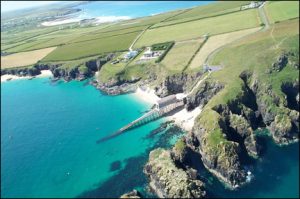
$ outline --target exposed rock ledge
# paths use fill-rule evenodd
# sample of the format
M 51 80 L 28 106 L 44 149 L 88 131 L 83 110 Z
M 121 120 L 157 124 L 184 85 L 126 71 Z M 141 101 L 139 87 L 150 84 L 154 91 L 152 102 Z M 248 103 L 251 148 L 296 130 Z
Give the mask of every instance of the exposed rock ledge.
M 195 178 L 192 178 L 187 172 L 182 169 L 177 167 L 171 157 L 171 152 L 160 148 L 150 151 L 149 162 L 144 166 L 144 171 L 150 180 L 150 186 L 152 190 L 156 193 L 159 198 L 204 198 L 206 195 L 203 182 Z
M 58 79 L 62 78 L 66 81 L 69 81 L 73 79 L 78 80 L 80 81 L 90 77 L 94 76 L 95 72 L 99 70 L 106 62 L 110 60 L 113 55 L 110 54 L 104 57 L 101 57 L 87 61 L 81 65 L 75 66 L 69 67 L 71 68 L 65 67 L 63 67 L 62 64 L 48 63 L 38 63 L 30 67 L 9 68 L 5 69 L 1 69 L 1 75 L 9 74 L 19 76 L 35 76 L 41 74 L 41 70 L 49 70 L 52 72 L 54 80 L 58 80 Z
M 141 198 L 141 194 L 136 190 L 134 190 L 132 191 L 124 194 L 119 198 Z

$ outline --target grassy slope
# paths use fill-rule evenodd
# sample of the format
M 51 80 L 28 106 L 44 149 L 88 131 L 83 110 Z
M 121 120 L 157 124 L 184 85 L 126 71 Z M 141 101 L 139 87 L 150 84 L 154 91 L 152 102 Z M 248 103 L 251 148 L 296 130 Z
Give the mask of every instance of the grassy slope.
M 137 42 L 135 46 L 137 47 L 144 46 L 152 44 L 157 43 L 174 40 L 177 41 L 190 39 L 200 37 L 206 34 L 213 35 L 228 32 L 260 26 L 259 25 L 260 23 L 257 10 L 250 10 L 234 13 L 222 16 L 208 18 L 200 20 L 163 27 L 159 28 L 151 29 L 147 30 Z
M 180 14 L 173 17 L 163 22 L 157 24 L 152 27 L 156 27 L 168 25 L 178 23 L 180 23 L 188 21 L 195 20 L 208 17 L 212 17 L 214 16 L 227 14 L 227 13 L 239 11 L 241 5 L 247 4 L 247 1 L 230 1 L 226 2 L 215 2 L 207 5 L 201 6 L 186 10 Z
M 279 1 L 277 2 L 267 2 L 265 10 L 266 10 L 271 23 L 273 23 L 290 19 L 299 17 L 299 1 Z
M 85 57 L 118 51 L 122 51 L 127 50 L 131 43 L 134 39 L 139 33 L 140 32 L 133 32 L 135 33 L 130 33 L 117 36 L 113 36 L 111 37 L 93 40 L 84 42 L 74 43 L 73 43 L 66 45 L 61 46 L 51 53 L 44 58 L 43 61 L 52 61 L 67 60 L 71 60 Z
M 176 43 L 172 48 L 164 59 L 163 58 L 162 65 L 163 65 L 169 70 L 179 72 L 183 71 L 184 69 L 187 65 L 189 61 L 192 57 L 195 52 L 203 41 L 203 39 L 198 39 L 200 40 L 193 40 L 182 42 Z
M 23 31 L 5 32 L 1 32 L 1 44 L 2 50 L 5 50 L 7 52 L 16 52 L 27 51 L 49 47 L 63 45 L 75 42 L 88 41 L 114 35 L 118 35 L 135 31 L 141 30 L 151 25 L 152 25 L 181 12 L 182 11 L 174 11 L 150 17 L 139 18 L 122 22 L 104 24 L 96 26 L 80 27 L 75 25 L 72 29 L 67 25 L 48 27 L 38 28 L 31 30 Z M 59 27 L 64 28 L 60 30 Z
M 271 84 L 275 93 L 279 96 L 284 97 L 283 93 L 281 91 L 280 86 L 282 82 L 295 80 L 298 76 L 298 72 L 296 69 L 289 65 L 281 71 L 276 73 L 268 74 L 265 73 L 266 69 L 275 61 L 281 52 L 285 50 L 287 51 L 294 50 L 299 52 L 299 20 L 295 20 L 291 21 L 287 21 L 277 24 L 275 24 L 273 32 L 274 40 L 270 37 L 272 30 L 272 28 L 265 32 L 261 32 L 247 38 L 219 52 L 214 59 L 212 63 L 215 64 L 224 64 L 225 68 L 212 74 L 211 79 L 212 79 L 222 82 L 225 86 L 225 88 L 212 98 L 206 106 L 198 119 L 203 126 L 211 132 L 207 138 L 208 142 L 214 146 L 222 141 L 226 142 L 216 122 L 220 115 L 211 109 L 213 107 L 219 104 L 225 104 L 230 100 L 234 99 L 242 93 L 241 89 L 243 84 L 239 76 L 241 72 L 247 69 L 253 71 L 254 75 L 266 84 Z M 276 45 L 281 42 L 278 48 L 275 49 Z

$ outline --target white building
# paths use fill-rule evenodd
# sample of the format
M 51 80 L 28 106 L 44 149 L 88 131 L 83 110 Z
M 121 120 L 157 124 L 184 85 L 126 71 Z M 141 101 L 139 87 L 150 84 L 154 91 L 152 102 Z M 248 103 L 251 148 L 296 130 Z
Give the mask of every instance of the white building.
M 252 1 L 250 4 L 241 6 L 241 10 L 249 9 L 254 8 L 256 8 L 263 4 L 263 2 L 259 1 L 261 2 L 256 2 Z
M 153 57 L 154 53 L 153 50 L 152 52 L 150 46 L 149 48 L 148 46 L 147 51 L 146 50 L 143 54 L 144 57 Z
M 124 56 L 125 59 L 130 59 L 136 56 L 138 53 L 137 51 L 131 51 L 127 52 Z

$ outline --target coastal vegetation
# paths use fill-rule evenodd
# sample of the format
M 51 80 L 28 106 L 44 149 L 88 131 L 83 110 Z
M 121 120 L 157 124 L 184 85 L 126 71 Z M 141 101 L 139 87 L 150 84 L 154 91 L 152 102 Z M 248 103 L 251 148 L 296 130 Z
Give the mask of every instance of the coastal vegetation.
M 250 2 L 216 2 L 208 5 L 125 21 L 82 27 L 78 24 L 66 25 L 60 27 L 49 27 L 25 31 L 23 37 L 21 32 L 15 32 L 15 38 L 8 32 L 4 32 L 1 41 L 3 45 L 2 53 L 13 53 L 0 58 L 3 68 L 0 73 L 23 75 L 24 66 L 28 66 L 30 70 L 50 69 L 56 78 L 63 78 L 68 81 L 72 79 L 82 80 L 97 75 L 91 83 L 108 94 L 123 94 L 122 88 L 142 86 L 152 88 L 159 97 L 165 97 L 172 94 L 189 93 L 186 97 L 185 108 L 189 111 L 201 107 L 201 113 L 196 117 L 193 130 L 177 141 L 173 149 L 157 149 L 151 152 L 149 160 L 143 170 L 151 181 L 150 185 L 159 197 L 173 196 L 202 197 L 206 194 L 194 168 L 192 159 L 200 154 L 204 167 L 233 190 L 248 182 L 245 166 L 261 156 L 261 148 L 255 131 L 261 128 L 266 128 L 276 144 L 285 145 L 298 141 L 299 129 L 299 2 L 266 2 L 259 8 L 242 10 L 241 6 Z M 183 181 L 177 184 L 170 173 L 174 173 Z M 137 51 L 133 57 L 125 58 L 127 53 Z M 30 55 L 32 59 L 26 59 L 26 54 Z M 144 57 L 146 52 L 150 53 L 149 57 Z M 153 56 L 158 50 L 161 54 Z M 21 70 L 15 68 L 22 65 Z
M 299 18 L 299 2 L 297 1 L 271 1 L 266 5 L 265 10 L 266 10 L 271 23 L 278 23 L 278 22 L 290 19 Z
M 156 28 L 148 29 L 137 42 L 135 45 L 135 47 L 145 46 L 170 40 L 179 41 L 191 39 L 198 38 L 206 34 L 213 35 L 229 32 L 250 28 L 257 27 L 260 23 L 257 10 L 247 10 L 241 12 L 233 13 L 222 16 L 211 17 L 194 21 L 178 24 Z
M 184 70 L 187 66 L 189 62 L 193 55 L 205 39 L 199 39 L 195 40 L 191 40 L 179 42 L 176 42 L 176 43 L 161 63 L 169 70 L 180 71 L 180 72 Z

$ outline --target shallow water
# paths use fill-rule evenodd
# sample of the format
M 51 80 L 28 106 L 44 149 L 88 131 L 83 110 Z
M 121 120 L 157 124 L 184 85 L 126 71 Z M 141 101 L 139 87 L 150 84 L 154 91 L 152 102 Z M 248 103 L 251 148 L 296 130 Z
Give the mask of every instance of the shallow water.
M 158 128 L 163 119 L 158 120 L 130 131 L 124 134 L 102 143 L 96 144 L 97 140 L 113 132 L 127 123 L 138 117 L 152 106 L 138 100 L 131 95 L 111 96 L 104 95 L 93 87 L 83 82 L 72 81 L 68 83 L 60 82 L 53 84 L 47 79 L 38 78 L 31 80 L 17 80 L 1 84 L 1 197 L 116 197 L 134 188 L 138 189 L 146 196 L 150 197 L 145 188 L 147 180 L 142 171 L 151 150 L 157 147 L 170 147 L 183 134 L 176 127 L 149 137 L 151 131 Z M 263 136 L 262 140 L 265 145 L 264 156 L 249 167 L 255 177 L 252 183 L 234 192 L 228 190 L 199 164 L 200 174 L 207 185 L 207 189 L 212 196 L 221 197 L 299 197 L 299 143 L 288 146 L 279 147 L 272 142 L 270 138 Z
M 143 111 L 149 109 L 151 105 L 139 101 L 131 95 L 111 96 L 104 95 L 93 87 L 82 82 L 59 83 L 52 85 L 48 79 L 37 79 L 29 80 L 17 80 L 1 84 L 1 166 L 2 170 L 1 177 L 1 194 L 5 197 L 75 197 L 87 191 L 97 188 L 107 180 L 118 174 L 119 171 L 126 167 L 131 158 L 142 156 L 155 144 L 158 136 L 148 139 L 144 139 L 150 131 L 158 127 L 163 120 L 161 119 L 132 130 L 124 134 L 102 143 L 96 144 L 98 139 L 112 133 L 124 125 L 142 115 Z M 142 167 L 139 163 L 140 171 L 142 176 Z

